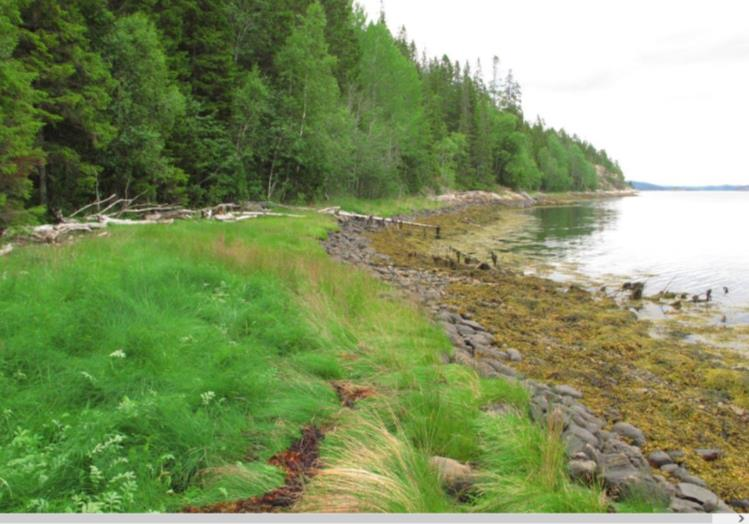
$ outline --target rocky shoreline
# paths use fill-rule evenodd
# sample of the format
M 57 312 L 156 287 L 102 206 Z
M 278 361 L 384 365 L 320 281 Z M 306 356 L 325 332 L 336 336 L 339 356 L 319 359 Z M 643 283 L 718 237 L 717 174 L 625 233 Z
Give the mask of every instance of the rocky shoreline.
M 610 427 L 584 404 L 583 394 L 572 386 L 560 384 L 550 385 L 523 376 L 512 366 L 524 358 L 520 352 L 510 347 L 496 347 L 493 336 L 485 328 L 467 315 L 461 315 L 445 303 L 445 289 L 452 282 L 470 277 L 395 266 L 389 258 L 371 247 L 366 234 L 377 226 L 354 220 L 341 221 L 341 230 L 331 234 L 325 243 L 326 250 L 332 256 L 345 262 L 364 267 L 381 279 L 402 289 L 423 305 L 444 329 L 454 347 L 453 355 L 444 355 L 445 362 L 456 362 L 473 368 L 483 377 L 499 377 L 522 382 L 529 391 L 531 398 L 531 416 L 538 424 L 548 424 L 552 418 L 561 419 L 562 435 L 567 447 L 567 466 L 571 477 L 582 483 L 601 482 L 608 493 L 614 500 L 629 492 L 642 493 L 667 502 L 672 512 L 733 512 L 732 508 L 716 494 L 709 490 L 705 481 L 690 472 L 683 466 L 678 452 L 654 451 L 647 458 L 640 449 L 646 443 L 646 435 L 633 425 L 620 421 Z M 461 207 L 473 204 L 472 199 L 453 203 Z M 513 205 L 534 205 L 524 199 L 513 201 Z M 655 470 L 669 474 L 677 482 L 671 482 Z

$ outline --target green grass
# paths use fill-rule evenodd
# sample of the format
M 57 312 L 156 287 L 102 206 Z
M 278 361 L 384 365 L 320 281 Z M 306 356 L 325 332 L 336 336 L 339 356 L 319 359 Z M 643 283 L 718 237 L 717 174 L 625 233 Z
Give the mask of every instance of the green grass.
M 307 424 L 316 424 L 327 429 L 321 457 L 326 467 L 310 484 L 298 509 L 377 511 L 599 511 L 604 507 L 600 491 L 570 484 L 564 473 L 559 437 L 529 422 L 527 392 L 515 383 L 481 379 L 468 368 L 441 364 L 440 355 L 452 349 L 444 334 L 416 306 L 392 296 L 387 287 L 366 274 L 329 260 L 319 241 L 334 224 L 330 218 L 311 213 L 304 218 L 266 218 L 235 224 L 184 222 L 169 226 L 114 228 L 110 237 L 83 237 L 71 245 L 25 247 L 0 260 L 0 472 L 0 512 L 39 511 L 167 511 L 260 495 L 283 483 L 283 473 L 266 463 L 271 456 L 287 447 Z M 445 493 L 427 461 L 435 453 L 471 463 L 483 473 L 479 492 L 473 500 L 460 502 Z M 330 383 L 332 379 L 370 388 L 375 394 L 359 402 L 357 411 L 342 408 Z M 509 403 L 517 412 L 495 418 L 482 410 L 493 403 Z

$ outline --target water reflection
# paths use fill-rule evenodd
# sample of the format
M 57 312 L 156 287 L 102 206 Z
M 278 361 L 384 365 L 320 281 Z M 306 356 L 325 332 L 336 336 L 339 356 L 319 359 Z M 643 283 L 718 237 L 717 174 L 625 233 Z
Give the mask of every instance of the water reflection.
M 730 320 L 746 317 L 746 313 L 739 314 L 738 309 L 749 305 L 749 248 L 744 230 L 749 221 L 749 193 L 711 193 L 655 192 L 641 194 L 637 197 L 584 203 L 578 205 L 510 210 L 494 224 L 486 226 L 461 242 L 466 251 L 482 255 L 489 250 L 508 253 L 519 253 L 553 263 L 561 275 L 569 266 L 590 277 L 612 283 L 631 279 L 645 281 L 645 295 L 667 290 L 703 296 L 711 288 L 713 302 L 737 310 Z

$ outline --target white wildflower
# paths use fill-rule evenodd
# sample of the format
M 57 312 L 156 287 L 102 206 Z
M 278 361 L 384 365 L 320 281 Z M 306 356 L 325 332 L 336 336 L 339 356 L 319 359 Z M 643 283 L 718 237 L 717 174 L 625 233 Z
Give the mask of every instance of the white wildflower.
M 211 391 L 206 391 L 199 396 L 201 396 L 202 404 L 206 406 L 210 404 L 215 397 L 216 396 L 215 392 Z
M 109 354 L 110 358 L 117 358 L 122 359 L 126 358 L 126 353 L 121 349 L 119 349 Z
M 81 371 L 80 373 L 84 378 L 93 383 L 94 381 L 95 383 L 95 378 L 89 373 L 85 371 Z

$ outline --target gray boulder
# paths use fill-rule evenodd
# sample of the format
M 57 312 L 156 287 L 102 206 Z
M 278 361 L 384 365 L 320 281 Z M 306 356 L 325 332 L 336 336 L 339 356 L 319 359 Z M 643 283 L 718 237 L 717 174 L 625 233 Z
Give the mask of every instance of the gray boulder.
M 644 434 L 641 430 L 630 424 L 625 422 L 618 422 L 612 427 L 613 431 L 623 437 L 627 438 L 640 448 L 647 442 Z
M 719 508 L 720 499 L 716 494 L 705 488 L 689 483 L 682 482 L 677 485 L 677 489 L 678 495 L 682 498 L 699 503 L 706 511 L 711 512 Z
M 582 398 L 583 394 L 579 391 L 571 386 L 567 385 L 555 385 L 552 390 L 561 395 L 576 398 Z
M 568 462 L 568 470 L 570 477 L 574 480 L 587 484 L 593 481 L 595 477 L 597 469 L 597 465 L 596 462 L 591 460 L 576 459 Z
M 659 468 L 665 465 L 673 463 L 673 461 L 667 453 L 663 451 L 654 451 L 648 456 L 648 460 L 651 465 L 655 467 Z

